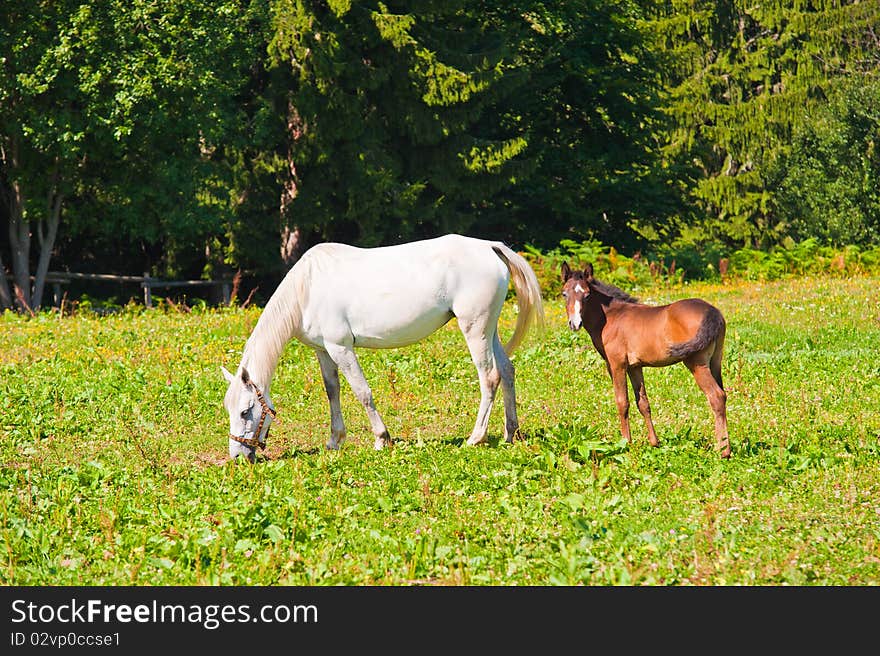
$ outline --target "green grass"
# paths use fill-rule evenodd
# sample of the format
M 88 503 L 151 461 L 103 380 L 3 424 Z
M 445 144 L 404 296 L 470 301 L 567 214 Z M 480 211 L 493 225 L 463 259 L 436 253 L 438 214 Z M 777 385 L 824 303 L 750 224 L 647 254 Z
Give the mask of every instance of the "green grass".
M 292 341 L 280 362 L 272 388 L 279 415 L 264 459 L 254 466 L 228 463 L 221 364 L 233 369 L 260 310 L 127 311 L 111 316 L 1 315 L 0 326 L 0 582 L 6 585 L 332 585 L 541 585 L 548 584 L 725 585 L 876 585 L 880 580 L 880 390 L 878 277 L 816 277 L 764 283 L 737 283 L 637 290 L 644 300 L 657 303 L 698 295 L 719 306 L 729 322 L 724 369 L 733 456 L 725 462 L 714 451 L 711 411 L 684 366 L 645 370 L 660 448 L 648 447 L 642 419 L 632 407 L 633 444 L 621 443 L 609 379 L 585 332 L 570 333 L 558 298 L 546 299 L 548 326 L 544 335 L 531 334 L 515 355 L 520 420 L 527 439 L 508 446 L 501 438 L 503 415 L 499 402 L 492 413 L 490 447 L 464 447 L 475 417 L 478 398 L 476 375 L 454 322 L 417 346 L 394 351 L 359 351 L 377 405 L 397 442 L 392 449 L 375 453 L 365 414 L 344 383 L 342 404 L 350 438 L 339 452 L 324 451 L 330 419 L 316 358 L 308 349 Z M 513 330 L 513 302 L 502 317 L 502 337 Z

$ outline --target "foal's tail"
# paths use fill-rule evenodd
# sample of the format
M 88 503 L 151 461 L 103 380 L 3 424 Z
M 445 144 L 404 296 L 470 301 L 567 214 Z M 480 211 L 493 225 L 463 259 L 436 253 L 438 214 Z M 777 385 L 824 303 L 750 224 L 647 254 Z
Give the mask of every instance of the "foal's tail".
M 505 264 L 510 272 L 515 292 L 519 312 L 513 335 L 504 346 L 505 352 L 509 355 L 519 346 L 533 320 L 540 331 L 544 326 L 544 315 L 543 304 L 540 286 L 534 271 L 525 259 L 507 246 L 500 242 L 491 242 L 492 248 Z
M 726 322 L 721 312 L 715 306 L 708 305 L 702 321 L 694 338 L 686 342 L 674 345 L 669 350 L 670 356 L 683 358 L 693 353 L 701 351 L 714 342 L 715 346 L 714 351 L 710 358 L 710 370 L 718 385 L 723 389 L 721 374 L 721 362 L 723 355 L 723 349 L 726 331 Z

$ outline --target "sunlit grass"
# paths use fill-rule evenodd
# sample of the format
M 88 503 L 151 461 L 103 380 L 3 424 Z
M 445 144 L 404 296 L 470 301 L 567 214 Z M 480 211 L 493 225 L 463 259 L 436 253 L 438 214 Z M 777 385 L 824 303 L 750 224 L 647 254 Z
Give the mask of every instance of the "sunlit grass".
M 330 419 L 316 359 L 310 350 L 293 341 L 282 356 L 271 390 L 280 415 L 264 459 L 255 466 L 227 464 L 221 364 L 233 369 L 260 310 L 126 312 L 105 317 L 41 315 L 32 319 L 7 313 L 0 318 L 0 580 L 5 584 L 136 584 L 478 585 L 609 584 L 688 585 L 748 584 L 861 585 L 880 582 L 880 366 L 875 358 L 880 338 L 878 278 L 860 277 L 701 285 L 639 291 L 652 304 L 698 295 L 720 307 L 729 322 L 724 369 L 733 456 L 723 462 L 713 450 L 712 415 L 704 398 L 684 366 L 645 370 L 660 448 L 648 447 L 641 417 L 632 409 L 633 444 L 620 443 L 610 381 L 585 332 L 570 333 L 558 298 L 546 298 L 547 331 L 530 335 L 514 356 L 520 419 L 527 439 L 509 446 L 503 443 L 501 398 L 492 414 L 489 448 L 465 447 L 479 399 L 475 371 L 454 321 L 417 346 L 393 351 L 361 351 L 362 364 L 396 445 L 375 453 L 365 414 L 344 383 L 342 404 L 350 437 L 340 452 L 324 451 Z M 502 338 L 513 330 L 514 303 L 508 303 L 502 318 Z

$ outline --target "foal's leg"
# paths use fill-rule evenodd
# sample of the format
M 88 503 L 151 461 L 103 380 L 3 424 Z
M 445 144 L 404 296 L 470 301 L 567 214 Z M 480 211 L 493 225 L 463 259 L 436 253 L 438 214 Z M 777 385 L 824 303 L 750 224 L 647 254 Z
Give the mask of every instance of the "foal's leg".
M 646 392 L 642 367 L 638 366 L 628 370 L 629 376 L 638 408 L 644 419 L 647 427 L 649 443 L 653 446 L 658 446 L 659 442 L 652 422 L 650 406 Z
M 478 373 L 481 395 L 481 400 L 474 428 L 467 442 L 470 446 L 488 442 L 488 423 L 498 386 L 501 380 L 501 374 L 496 363 L 492 341 L 498 339 L 494 332 L 490 335 L 486 332 L 487 324 L 486 320 L 463 320 L 459 317 L 459 325 L 464 335 L 473 361 Z
M 519 431 L 516 403 L 515 384 L 515 369 L 499 339 L 496 331 L 493 341 L 493 349 L 496 365 L 500 374 L 505 414 L 505 422 L 504 435 L 507 442 L 512 443 L 517 436 Z
M 617 407 L 621 433 L 627 442 L 631 442 L 631 434 L 628 416 L 629 408 L 629 403 L 626 379 L 626 364 L 613 366 L 608 363 L 607 367 L 612 379 L 614 394 Z
M 375 437 L 374 448 L 378 450 L 391 445 L 391 438 L 385 425 L 374 405 L 372 391 L 364 375 L 353 349 L 344 345 L 325 344 L 325 348 L 329 356 L 343 373 L 354 393 L 365 409 L 371 425 L 371 429 Z
M 316 351 L 320 366 L 325 389 L 328 398 L 331 418 L 331 436 L 326 445 L 327 449 L 337 450 L 347 435 L 341 410 L 340 397 L 340 386 L 337 366 L 328 353 L 321 351 Z
M 705 363 L 685 360 L 685 364 L 693 375 L 697 383 L 706 396 L 715 418 L 715 427 L 716 445 L 721 457 L 726 458 L 730 457 L 731 451 L 729 440 L 726 413 L 726 405 L 727 395 L 725 391 L 718 383 L 709 366 Z

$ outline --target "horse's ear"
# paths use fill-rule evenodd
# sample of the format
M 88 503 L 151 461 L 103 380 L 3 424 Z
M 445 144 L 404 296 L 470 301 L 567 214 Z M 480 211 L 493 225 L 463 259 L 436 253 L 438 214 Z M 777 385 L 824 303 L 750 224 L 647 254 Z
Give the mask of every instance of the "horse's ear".
M 565 282 L 571 277 L 572 272 L 566 260 L 561 267 L 561 271 L 562 281 Z
M 584 275 L 585 279 L 589 280 L 593 278 L 594 271 L 592 263 L 586 263 L 584 267 Z
M 223 375 L 227 382 L 231 384 L 234 379 L 234 377 L 225 367 L 221 366 L 221 368 Z
M 250 384 L 250 378 L 249 374 L 246 369 L 243 366 L 241 369 L 241 378 L 244 384 L 246 385 Z

